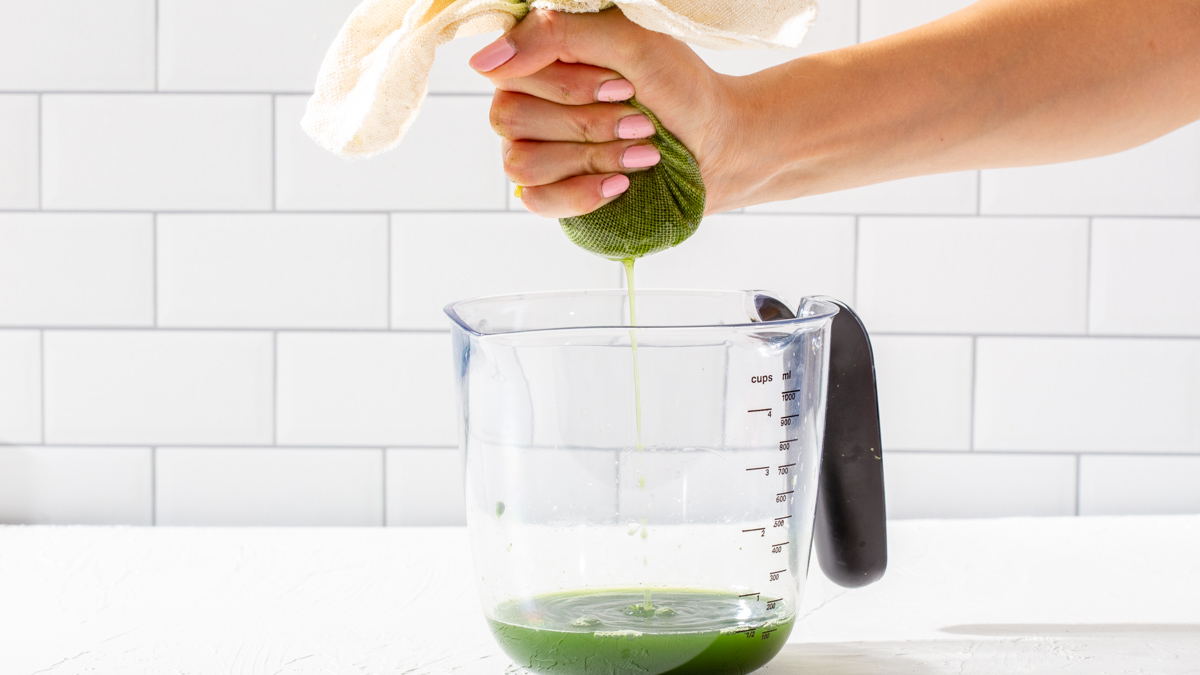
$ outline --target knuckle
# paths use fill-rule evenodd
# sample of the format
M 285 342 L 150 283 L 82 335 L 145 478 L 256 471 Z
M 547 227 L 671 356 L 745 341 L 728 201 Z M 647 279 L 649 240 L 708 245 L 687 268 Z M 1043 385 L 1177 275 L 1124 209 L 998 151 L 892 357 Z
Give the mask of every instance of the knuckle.
M 568 30 L 567 25 L 569 22 L 567 13 L 555 11 L 543 11 L 538 13 L 539 17 L 539 27 L 546 32 L 551 43 L 566 46 L 568 43 Z
M 535 182 L 531 170 L 535 163 L 531 159 L 532 149 L 526 143 L 516 142 L 505 140 L 503 151 L 503 165 L 506 176 L 514 182 L 520 185 L 527 185 Z
M 513 135 L 515 116 L 514 112 L 515 104 L 515 98 L 511 93 L 501 90 L 496 90 L 489 113 L 489 121 L 494 132 L 505 138 L 509 138 Z
M 582 155 L 582 171 L 587 174 L 597 174 L 610 172 L 619 165 L 619 158 L 615 162 L 611 155 L 613 149 L 597 144 L 585 145 Z M 621 149 L 617 149 L 618 157 Z
M 586 108 L 581 109 L 573 116 L 579 137 L 585 141 L 591 143 L 595 143 L 607 140 L 606 137 L 611 135 L 611 130 L 607 130 L 609 133 L 602 131 L 604 124 L 594 112 Z

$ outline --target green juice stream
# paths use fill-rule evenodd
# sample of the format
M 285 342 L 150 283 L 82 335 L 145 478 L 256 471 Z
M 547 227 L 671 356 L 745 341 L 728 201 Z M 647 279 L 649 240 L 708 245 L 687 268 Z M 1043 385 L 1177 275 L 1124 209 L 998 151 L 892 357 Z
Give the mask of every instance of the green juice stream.
M 637 483 L 639 489 L 644 489 L 646 483 L 643 471 L 641 454 L 644 449 L 642 438 L 642 415 L 638 361 L 636 329 L 637 324 L 636 313 L 636 300 L 634 288 L 634 258 L 622 261 L 626 273 L 626 277 L 631 329 L 629 333 L 631 343 L 635 409 L 636 432 L 637 468 L 638 472 Z M 643 515 L 640 519 L 640 535 L 643 540 L 648 539 L 647 518 Z M 643 604 L 646 611 L 650 611 L 652 607 L 651 593 L 647 588 L 644 592 Z M 644 556 L 643 561 L 644 567 L 648 562 Z
M 487 621 L 499 645 L 514 662 L 532 671 L 571 675 L 743 675 L 762 667 L 782 649 L 794 625 L 794 612 L 789 608 L 726 592 L 687 589 L 656 590 L 652 599 L 649 588 L 559 593 L 509 601 L 498 606 Z M 633 260 L 624 261 L 629 299 L 638 461 L 637 487 L 644 489 L 646 483 L 642 468 L 642 417 L 637 348 Z M 636 530 L 644 541 L 649 536 L 645 516 Z

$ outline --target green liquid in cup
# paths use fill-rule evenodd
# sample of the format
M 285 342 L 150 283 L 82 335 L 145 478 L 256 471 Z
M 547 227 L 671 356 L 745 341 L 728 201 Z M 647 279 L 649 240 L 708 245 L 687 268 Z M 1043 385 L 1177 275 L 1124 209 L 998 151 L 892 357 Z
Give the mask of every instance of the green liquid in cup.
M 497 642 L 517 665 L 539 672 L 567 675 L 744 675 L 764 665 L 782 649 L 793 627 L 794 613 L 780 601 L 773 603 L 766 596 L 742 598 L 733 594 L 692 590 L 654 591 L 652 605 L 647 608 L 642 590 L 563 593 L 507 602 L 499 606 L 488 621 Z

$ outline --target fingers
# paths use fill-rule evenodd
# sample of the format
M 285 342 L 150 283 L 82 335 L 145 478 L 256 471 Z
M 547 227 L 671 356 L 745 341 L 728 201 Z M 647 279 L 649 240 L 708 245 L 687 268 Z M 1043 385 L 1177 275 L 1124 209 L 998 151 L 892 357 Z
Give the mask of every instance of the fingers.
M 622 139 L 627 140 L 647 138 L 655 133 L 654 125 L 649 119 L 630 106 L 608 103 L 595 103 L 583 105 L 561 105 L 532 95 L 496 90 L 490 114 L 492 127 L 497 134 L 509 140 L 567 141 L 576 142 L 601 143 Z
M 629 188 L 629 177 L 619 174 L 579 176 L 548 185 L 524 188 L 520 196 L 526 208 L 537 215 L 549 218 L 563 218 L 586 214 L 612 201 Z
M 587 144 L 559 142 L 507 141 L 503 142 L 504 172 L 512 182 L 526 187 L 546 185 L 576 176 L 588 174 L 607 174 L 642 170 L 655 165 L 662 159 L 659 151 L 651 144 L 635 141 L 620 141 L 597 144 Z
M 529 76 L 520 78 L 494 81 L 498 89 L 527 94 L 562 104 L 577 105 L 599 102 L 623 101 L 633 97 L 634 89 L 632 84 L 613 71 L 588 65 L 556 62 Z

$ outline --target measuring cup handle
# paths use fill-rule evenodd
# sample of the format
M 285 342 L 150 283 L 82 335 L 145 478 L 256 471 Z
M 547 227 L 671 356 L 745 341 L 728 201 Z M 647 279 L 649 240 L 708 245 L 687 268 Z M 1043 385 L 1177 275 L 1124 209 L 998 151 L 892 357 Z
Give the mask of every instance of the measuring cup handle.
M 876 383 L 872 351 L 868 334 L 860 319 L 847 305 L 831 298 L 819 298 L 839 305 L 839 312 L 833 319 L 831 331 L 828 390 L 814 537 L 821 569 L 828 578 L 844 587 L 860 587 L 871 583 L 883 576 L 887 561 L 883 466 Z

